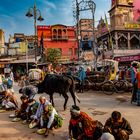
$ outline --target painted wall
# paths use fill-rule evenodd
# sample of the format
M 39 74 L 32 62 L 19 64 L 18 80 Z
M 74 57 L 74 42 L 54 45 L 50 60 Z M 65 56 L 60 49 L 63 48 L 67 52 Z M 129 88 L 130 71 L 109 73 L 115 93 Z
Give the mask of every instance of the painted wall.
M 39 44 L 37 45 L 40 46 L 40 42 L 42 34 L 43 32 L 43 36 L 44 48 L 59 48 L 61 50 L 62 54 L 62 58 L 66 56 L 70 58 L 71 59 L 77 59 L 77 43 L 75 33 L 75 28 L 73 26 L 57 25 L 54 25 L 50 26 L 39 26 L 37 27 L 38 41 Z M 66 29 L 66 34 L 62 33 L 62 38 L 64 37 L 65 38 L 66 36 L 66 39 L 60 39 L 57 40 L 53 38 L 53 29 L 56 29 L 58 31 L 60 28 L 62 31 Z
M 140 16 L 140 0 L 134 0 L 133 6 L 134 4 L 134 20 L 137 21 L 137 20 Z

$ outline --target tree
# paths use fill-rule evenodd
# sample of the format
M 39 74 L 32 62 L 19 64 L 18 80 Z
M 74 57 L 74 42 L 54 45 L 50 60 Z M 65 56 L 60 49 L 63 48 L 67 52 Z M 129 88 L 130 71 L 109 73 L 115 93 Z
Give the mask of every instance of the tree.
M 61 57 L 61 53 L 60 49 L 54 49 L 51 48 L 47 49 L 47 54 L 46 58 L 47 56 L 47 61 L 52 63 L 56 63 L 58 59 L 62 58 Z

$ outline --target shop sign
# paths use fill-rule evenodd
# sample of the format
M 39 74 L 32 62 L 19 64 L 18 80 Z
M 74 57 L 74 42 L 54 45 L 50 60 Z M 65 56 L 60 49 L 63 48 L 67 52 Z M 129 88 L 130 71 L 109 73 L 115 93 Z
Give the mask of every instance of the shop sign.
M 125 25 L 124 25 L 126 29 L 130 28 L 128 29 L 133 29 L 138 28 L 139 30 L 140 26 L 140 23 L 125 23 Z
M 11 69 L 9 68 L 4 68 L 4 73 L 10 73 Z
M 120 62 L 134 61 L 140 60 L 140 55 L 135 55 L 137 56 L 127 56 L 117 57 L 114 59 Z

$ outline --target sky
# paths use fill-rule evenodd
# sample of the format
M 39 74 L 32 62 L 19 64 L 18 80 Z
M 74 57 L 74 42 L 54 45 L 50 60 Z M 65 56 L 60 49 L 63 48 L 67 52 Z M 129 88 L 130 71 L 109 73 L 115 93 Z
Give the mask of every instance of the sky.
M 5 34 L 6 41 L 8 41 L 9 35 L 14 35 L 14 33 L 23 33 L 27 35 L 33 35 L 34 33 L 34 23 L 33 18 L 29 18 L 25 16 L 27 12 L 30 7 L 33 7 L 35 0 L 0 0 L 1 4 L 0 5 L 0 28 L 4 30 Z M 42 22 L 37 22 L 37 25 L 51 25 L 56 24 L 73 25 L 75 24 L 73 16 L 72 7 L 72 1 L 74 0 L 36 0 L 37 8 L 41 11 L 42 17 L 43 15 L 44 21 Z M 94 1 L 96 4 L 95 21 L 98 21 L 101 17 L 101 15 L 104 19 L 104 13 L 106 13 L 107 14 L 111 4 L 110 3 L 111 0 L 94 0 Z M 90 14 L 81 13 L 81 18 L 88 17 L 90 18 Z

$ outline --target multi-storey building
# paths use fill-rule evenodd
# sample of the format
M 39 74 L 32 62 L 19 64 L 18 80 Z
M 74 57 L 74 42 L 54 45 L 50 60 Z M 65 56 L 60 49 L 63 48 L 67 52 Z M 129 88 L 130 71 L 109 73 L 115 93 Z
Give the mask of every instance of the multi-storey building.
M 77 50 L 78 52 L 76 36 L 75 31 L 75 27 L 73 26 L 68 26 L 57 24 L 58 25 L 41 26 L 37 26 L 38 39 L 39 47 L 40 45 L 41 38 L 43 35 L 43 41 L 44 47 L 45 49 L 54 48 L 60 49 L 62 57 L 61 59 L 65 61 L 68 61 L 73 59 L 77 59 Z
M 1 28 L 0 30 L 0 56 L 5 54 L 5 34 L 3 30 Z
M 135 21 L 139 21 L 140 23 L 140 0 L 132 0 L 134 1 L 133 4 L 134 8 L 133 9 L 134 15 L 134 19 Z
M 81 45 L 80 45 L 83 51 L 92 50 L 93 44 L 93 31 L 94 33 L 93 24 L 93 19 L 81 19 L 79 25 L 80 23 L 80 28 L 79 26 L 80 30 L 81 40 Z
M 133 4 L 133 0 L 112 0 L 112 3 L 110 11 L 109 9 L 110 19 L 110 32 L 107 30 L 101 34 L 98 35 L 98 41 L 102 41 L 104 44 L 109 41 L 108 40 L 109 36 L 113 37 L 112 38 L 112 43 L 114 59 L 115 59 L 121 62 L 127 61 L 129 62 L 135 60 L 140 60 L 140 22 L 136 21 L 133 20 L 134 16 L 134 12 L 133 10 L 134 6 Z M 109 47 L 109 45 L 106 46 Z

